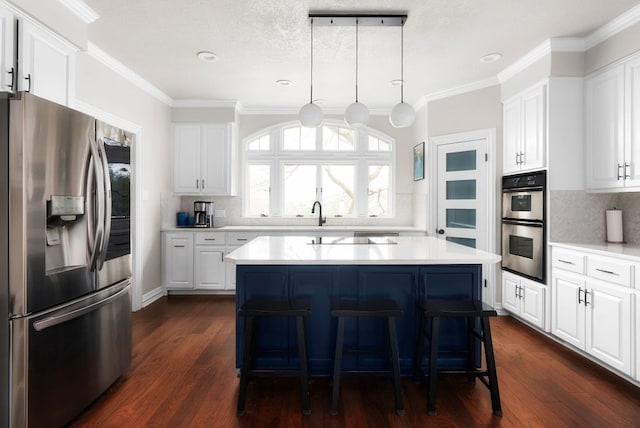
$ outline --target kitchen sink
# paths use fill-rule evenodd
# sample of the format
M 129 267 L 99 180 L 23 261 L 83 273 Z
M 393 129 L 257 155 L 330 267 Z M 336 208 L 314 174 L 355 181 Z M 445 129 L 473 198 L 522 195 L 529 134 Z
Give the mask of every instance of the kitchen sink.
M 395 245 L 398 243 L 386 237 L 382 236 L 355 236 L 351 237 L 314 237 L 306 244 L 313 245 Z

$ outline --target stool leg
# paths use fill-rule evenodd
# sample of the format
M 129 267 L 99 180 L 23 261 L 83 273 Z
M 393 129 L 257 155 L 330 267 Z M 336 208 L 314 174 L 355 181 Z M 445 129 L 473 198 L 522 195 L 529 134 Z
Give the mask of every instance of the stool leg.
M 489 380 L 491 396 L 493 413 L 498 416 L 502 416 L 501 404 L 500 399 L 494 353 L 490 328 L 489 317 L 482 317 L 481 321 L 482 326 L 485 350 L 485 356 L 487 365 L 487 369 L 489 376 Z
M 425 319 L 424 312 L 421 310 L 419 314 L 418 335 L 416 347 L 414 355 L 413 370 L 413 375 L 414 383 L 420 383 L 422 380 L 422 362 L 424 350 L 425 340 Z
M 304 326 L 304 316 L 296 316 L 296 324 L 298 348 L 298 352 L 300 368 L 300 376 L 301 392 L 303 415 L 310 415 L 311 413 L 309 392 L 308 391 L 308 365 L 306 347 L 306 342 Z
M 401 416 L 404 415 L 404 408 L 401 393 L 401 388 L 398 345 L 396 328 L 395 325 L 395 319 L 392 317 L 387 317 L 386 322 L 388 330 L 389 352 L 389 357 L 392 367 L 395 401 L 396 413 Z
M 466 317 L 467 325 L 467 341 L 468 339 L 467 348 L 467 368 L 470 372 L 476 370 L 476 342 L 474 333 L 475 327 L 475 317 Z M 471 374 L 468 377 L 468 382 L 475 383 L 476 376 Z
M 249 374 L 251 363 L 253 340 L 254 316 L 247 316 L 245 319 L 244 346 L 242 364 L 240 371 L 240 387 L 237 405 L 237 415 L 242 417 L 245 413 L 245 406 L 246 396 L 249 379 Z
M 427 411 L 431 415 L 435 415 L 435 405 L 437 381 L 437 375 L 439 336 L 439 327 L 440 321 L 439 317 L 435 316 L 432 319 L 432 324 L 430 346 L 429 379 Z
M 337 413 L 340 385 L 340 378 L 342 362 L 342 357 L 344 341 L 344 317 L 338 317 L 336 344 L 334 362 L 333 388 L 332 395 L 331 414 L 335 416 Z

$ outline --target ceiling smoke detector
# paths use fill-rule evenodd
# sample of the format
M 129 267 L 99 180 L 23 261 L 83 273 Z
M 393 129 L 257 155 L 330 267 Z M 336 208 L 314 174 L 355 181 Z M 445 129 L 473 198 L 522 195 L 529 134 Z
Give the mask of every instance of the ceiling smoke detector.
M 197 56 L 201 61 L 206 62 L 213 62 L 217 61 L 217 56 L 215 53 L 208 51 L 201 51 L 197 53 Z

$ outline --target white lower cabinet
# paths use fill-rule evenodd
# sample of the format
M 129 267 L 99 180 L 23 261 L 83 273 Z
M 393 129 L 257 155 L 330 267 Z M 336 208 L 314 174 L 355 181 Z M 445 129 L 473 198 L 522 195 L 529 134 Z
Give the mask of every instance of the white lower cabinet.
M 633 263 L 596 255 L 586 254 L 575 251 L 578 260 L 586 260 L 586 267 L 571 265 L 557 263 L 554 257 L 552 263 L 552 334 L 573 346 L 584 351 L 611 367 L 627 375 L 631 375 L 636 369 L 632 363 L 632 339 L 634 314 L 633 307 L 636 292 L 632 289 L 630 280 L 634 269 Z M 595 275 L 611 275 L 611 282 L 592 277 L 591 272 Z M 566 249 L 558 249 L 554 247 L 553 252 L 560 251 L 570 256 L 571 251 Z M 619 272 L 630 272 L 627 282 Z
M 225 246 L 205 245 L 196 245 L 194 252 L 194 288 L 206 290 L 221 290 L 225 289 L 225 265 L 223 259 L 225 251 Z
M 503 307 L 513 314 L 535 326 L 544 329 L 545 327 L 545 318 L 544 314 L 545 302 L 545 295 L 546 287 L 535 282 L 503 270 L 502 275 L 502 291 Z
M 163 245 L 163 270 L 164 284 L 167 289 L 193 289 L 193 233 L 165 233 Z

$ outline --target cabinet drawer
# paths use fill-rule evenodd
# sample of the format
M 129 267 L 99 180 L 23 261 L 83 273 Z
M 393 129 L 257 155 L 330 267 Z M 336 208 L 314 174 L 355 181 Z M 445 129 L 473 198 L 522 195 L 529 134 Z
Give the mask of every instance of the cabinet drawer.
M 226 236 L 225 232 L 198 232 L 194 234 L 196 235 L 195 242 L 196 245 L 225 245 Z
M 552 252 L 552 267 L 569 271 L 580 274 L 585 274 L 585 255 L 575 251 L 554 248 Z
M 259 233 L 253 232 L 227 232 L 227 240 L 226 238 L 227 245 L 236 246 L 244 245 L 246 243 L 257 237 Z
M 594 256 L 588 256 L 587 267 L 587 272 L 588 276 L 628 287 L 632 286 L 631 282 L 633 271 L 633 265 L 629 262 L 619 261 L 609 258 L 605 258 Z

